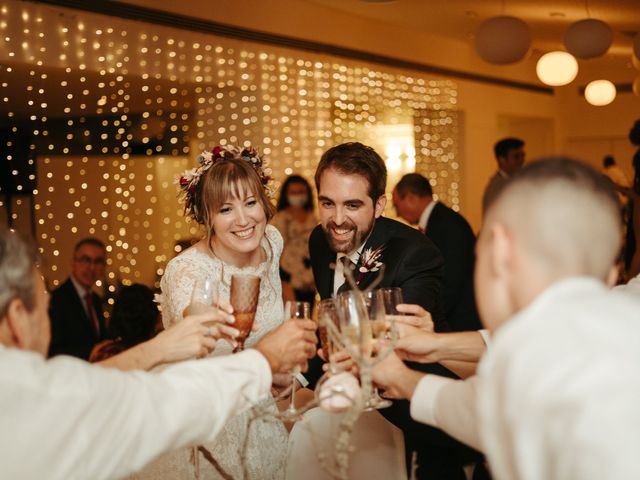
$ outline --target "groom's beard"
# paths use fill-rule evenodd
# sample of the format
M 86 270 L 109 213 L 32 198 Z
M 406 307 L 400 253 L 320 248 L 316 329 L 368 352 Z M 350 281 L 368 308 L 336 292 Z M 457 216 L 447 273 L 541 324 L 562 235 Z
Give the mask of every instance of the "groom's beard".
M 321 225 L 329 244 L 332 250 L 337 253 L 341 253 L 350 254 L 362 245 L 373 229 L 375 221 L 375 217 L 373 217 L 365 230 L 359 230 L 355 223 L 351 219 L 346 219 L 341 225 L 337 225 L 335 222 L 331 221 L 326 225 Z M 349 230 L 352 234 L 349 239 L 343 240 L 334 237 L 334 229 L 345 230 Z

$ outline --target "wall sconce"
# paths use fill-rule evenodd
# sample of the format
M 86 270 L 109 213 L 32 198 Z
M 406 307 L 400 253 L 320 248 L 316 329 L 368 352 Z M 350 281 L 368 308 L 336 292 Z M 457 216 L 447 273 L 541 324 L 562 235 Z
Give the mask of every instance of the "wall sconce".
M 616 88 L 614 84 L 607 80 L 595 80 L 588 84 L 585 89 L 584 96 L 588 103 L 595 106 L 604 106 L 610 104 L 616 98 Z
M 538 78 L 544 83 L 551 86 L 561 86 L 566 85 L 573 81 L 577 75 L 578 71 L 578 64 L 575 58 L 570 53 L 559 51 L 553 51 L 542 56 L 537 62 L 536 71 Z

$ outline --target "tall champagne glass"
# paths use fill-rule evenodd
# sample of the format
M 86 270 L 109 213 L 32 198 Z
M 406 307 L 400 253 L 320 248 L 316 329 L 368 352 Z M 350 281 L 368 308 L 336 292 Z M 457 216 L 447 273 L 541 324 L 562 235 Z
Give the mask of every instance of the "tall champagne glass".
M 232 351 L 236 352 L 244 350 L 244 344 L 252 329 L 259 299 L 261 277 L 253 275 L 232 275 L 230 291 L 230 302 L 234 310 L 234 327 L 240 332 L 237 338 L 238 346 Z
M 353 357 L 356 362 L 360 363 L 369 362 L 372 351 L 372 338 L 371 325 L 369 321 L 367 307 L 362 293 L 358 291 L 346 291 L 339 294 L 336 299 L 340 324 L 340 331 L 347 348 L 347 352 Z
M 373 339 L 383 339 L 386 332 L 386 315 L 384 297 L 382 290 L 373 290 L 364 293 L 370 322 L 372 335 Z M 391 401 L 380 397 L 379 392 L 377 387 L 373 387 L 364 409 L 368 411 L 375 409 L 379 409 L 386 408 L 392 405 Z
M 328 324 L 333 325 L 339 332 L 340 326 L 337 307 L 333 298 L 321 300 L 317 307 L 317 312 L 318 332 L 320 339 L 321 348 L 326 359 L 329 363 L 330 371 L 332 373 L 336 373 L 336 367 L 330 359 L 331 355 L 334 353 L 335 345 L 330 336 Z
M 286 301 L 284 312 L 285 316 L 285 320 L 292 320 L 290 321 L 310 319 L 311 317 L 311 311 L 310 302 Z M 296 366 L 292 372 L 292 386 L 289 407 L 284 413 L 289 417 L 293 417 L 297 414 L 294 401 L 295 397 L 296 383 L 296 377 L 300 372 L 300 367 Z

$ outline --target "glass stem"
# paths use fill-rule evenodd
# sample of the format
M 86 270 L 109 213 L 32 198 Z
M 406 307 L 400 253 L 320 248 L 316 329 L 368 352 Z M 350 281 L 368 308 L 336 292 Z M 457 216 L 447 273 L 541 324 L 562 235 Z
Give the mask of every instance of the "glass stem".
M 295 404 L 294 400 L 296 388 L 296 377 L 294 373 L 292 376 L 292 387 L 290 399 L 290 403 L 289 410 L 291 411 L 295 411 Z

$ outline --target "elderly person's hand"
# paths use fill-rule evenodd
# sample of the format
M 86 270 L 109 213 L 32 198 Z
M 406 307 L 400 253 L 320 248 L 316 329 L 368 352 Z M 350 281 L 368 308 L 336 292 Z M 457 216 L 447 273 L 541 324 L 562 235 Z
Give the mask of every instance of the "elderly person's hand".
M 210 311 L 193 315 L 188 315 L 181 321 L 173 325 L 159 334 L 150 341 L 150 346 L 162 353 L 162 363 L 174 362 L 196 357 L 200 358 L 209 354 L 215 347 L 218 339 L 226 339 L 234 348 L 236 344 L 235 338 L 240 332 L 231 326 L 235 320 L 230 313 L 231 307 L 227 305 L 221 305 L 219 309 L 212 307 Z

